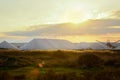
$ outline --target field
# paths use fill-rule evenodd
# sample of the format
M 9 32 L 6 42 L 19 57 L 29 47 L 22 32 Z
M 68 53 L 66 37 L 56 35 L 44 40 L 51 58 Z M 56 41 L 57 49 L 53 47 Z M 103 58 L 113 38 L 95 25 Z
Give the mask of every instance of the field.
M 44 51 L 23 51 L 5 50 L 0 50 L 0 80 L 120 80 L 120 51 L 101 50 L 68 50 L 70 51 L 62 50 Z

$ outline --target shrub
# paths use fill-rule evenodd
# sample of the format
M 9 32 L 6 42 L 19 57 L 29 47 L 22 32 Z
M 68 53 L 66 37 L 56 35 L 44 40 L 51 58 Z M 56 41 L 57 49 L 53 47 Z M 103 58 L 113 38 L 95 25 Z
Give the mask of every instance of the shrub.
M 95 55 L 91 54 L 84 54 L 80 56 L 79 56 L 78 60 L 77 63 L 78 61 L 78 66 L 82 68 L 91 68 L 100 67 L 102 65 L 103 61 L 101 58 Z
M 120 70 L 116 70 L 112 69 L 113 70 L 105 70 L 99 71 L 93 74 L 93 80 L 120 80 Z
M 49 69 L 44 75 L 43 80 L 55 80 L 55 75 L 56 77 L 55 71 L 53 69 Z
M 120 67 L 120 59 L 109 59 L 105 61 L 104 64 L 106 66 L 116 67 Z
M 15 80 L 13 76 L 12 76 L 7 72 L 3 72 L 1 73 L 0 74 L 0 80 Z
M 69 72 L 57 73 L 52 69 L 48 70 L 43 76 L 39 76 L 38 80 L 79 80 L 79 78 L 76 73 L 77 72 Z
M 91 71 L 87 71 L 82 73 L 83 76 L 79 79 L 81 80 L 120 80 L 120 75 L 119 77 L 120 73 L 120 70 L 116 69 L 102 69 L 104 70 Z
M 20 76 L 15 76 L 14 79 L 17 80 L 26 80 L 25 75 L 18 75 Z

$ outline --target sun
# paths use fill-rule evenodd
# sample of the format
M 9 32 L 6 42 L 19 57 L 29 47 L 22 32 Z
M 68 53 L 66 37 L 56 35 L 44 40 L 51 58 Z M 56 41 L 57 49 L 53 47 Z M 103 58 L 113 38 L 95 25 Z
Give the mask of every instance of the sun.
M 75 6 L 68 9 L 64 12 L 63 17 L 62 19 L 66 21 L 66 22 L 70 22 L 75 23 L 75 24 L 84 22 L 91 19 L 104 19 L 110 14 L 104 13 L 99 12 L 101 11 L 95 10 L 91 10 L 86 7 L 83 5 L 75 5 Z
M 64 13 L 63 18 L 66 22 L 78 23 L 81 23 L 90 19 L 93 17 L 92 13 L 88 10 L 87 10 L 81 5 L 77 6 L 67 9 Z

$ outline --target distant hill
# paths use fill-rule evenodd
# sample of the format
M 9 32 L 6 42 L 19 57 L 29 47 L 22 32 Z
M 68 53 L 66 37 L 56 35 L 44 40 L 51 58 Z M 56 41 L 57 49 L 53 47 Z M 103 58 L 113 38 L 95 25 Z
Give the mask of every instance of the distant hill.
M 82 49 L 80 50 L 84 49 L 88 49 L 99 50 L 111 49 L 106 46 L 106 45 L 98 43 L 99 42 L 87 42 L 73 43 L 69 41 L 60 39 L 49 39 L 37 38 L 39 39 L 34 39 L 29 42 L 25 43 L 9 43 L 5 41 L 4 41 L 0 44 L 0 48 L 2 49 L 6 48 L 4 49 L 13 49 L 28 50 L 63 50 L 61 49 L 65 50 L 63 49 L 68 50 L 74 50 L 78 49 L 76 50 Z M 120 50 L 120 44 L 116 44 L 118 43 L 114 44 L 114 46 L 119 46 L 115 49 Z
M 27 43 L 10 43 L 12 44 L 18 48 L 19 48 Z
M 7 42 L 8 41 L 4 41 L 0 43 L 0 49 L 16 49 L 14 50 L 19 49 L 17 47 L 12 44 Z
M 21 50 L 45 50 L 58 49 L 74 49 L 75 48 L 72 42 L 66 41 L 68 40 L 54 39 L 33 39 L 33 40 L 24 45 L 25 46 L 20 47 Z

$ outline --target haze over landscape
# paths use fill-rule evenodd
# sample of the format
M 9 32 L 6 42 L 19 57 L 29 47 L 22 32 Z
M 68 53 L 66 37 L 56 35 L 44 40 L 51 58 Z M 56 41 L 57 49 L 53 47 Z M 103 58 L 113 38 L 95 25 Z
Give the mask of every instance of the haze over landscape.
M 120 80 L 120 0 L 0 0 L 0 80 Z
M 110 41 L 115 41 L 120 39 L 120 5 L 119 7 L 120 0 L 110 0 L 112 1 L 106 0 L 99 0 L 101 1 L 95 0 L 46 0 L 0 0 L 0 41 L 1 43 L 4 39 L 10 42 L 27 42 L 33 39 L 34 38 L 44 38 L 63 39 L 68 40 L 75 43 L 78 42 L 95 42 L 95 40 L 98 40 L 105 41 L 108 39 L 112 40 Z

